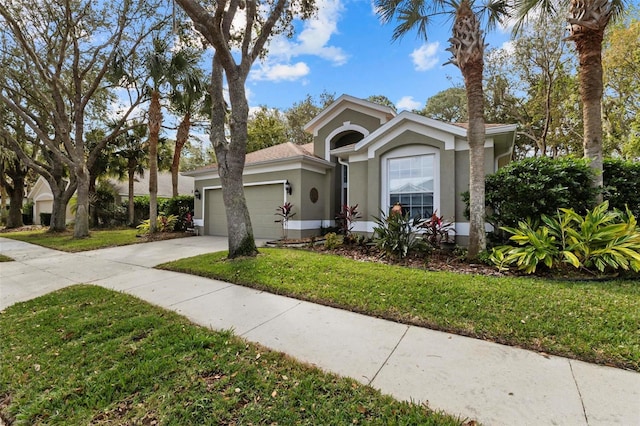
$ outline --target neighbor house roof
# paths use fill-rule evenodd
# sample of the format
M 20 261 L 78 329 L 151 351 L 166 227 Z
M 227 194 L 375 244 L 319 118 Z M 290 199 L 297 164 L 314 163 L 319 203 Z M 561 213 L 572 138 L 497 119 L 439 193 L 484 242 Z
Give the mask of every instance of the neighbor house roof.
M 158 197 L 172 197 L 172 180 L 170 172 L 158 172 L 157 187 L 157 191 Z M 149 195 L 149 171 L 146 169 L 143 176 L 136 175 L 134 181 L 134 196 L 145 195 Z M 194 188 L 194 179 L 189 176 L 181 175 L 178 179 L 178 193 L 181 195 L 192 195 Z M 118 180 L 114 178 L 108 178 L 108 180 L 116 189 L 119 195 L 124 196 L 128 196 L 128 179 Z
M 168 198 L 172 198 L 172 181 L 170 172 L 158 172 L 158 197 Z M 44 177 L 40 176 L 27 197 L 31 199 L 44 197 L 51 195 L 51 189 Z M 138 196 L 143 195 L 149 195 L 149 173 L 146 169 L 143 176 L 136 175 L 134 182 L 134 195 Z M 181 175 L 178 180 L 178 193 L 181 195 L 189 195 L 193 194 L 194 184 L 194 178 L 189 176 Z M 128 182 L 126 178 L 123 180 L 118 180 L 114 178 L 106 178 L 112 186 L 113 185 L 118 195 L 124 197 L 128 196 Z

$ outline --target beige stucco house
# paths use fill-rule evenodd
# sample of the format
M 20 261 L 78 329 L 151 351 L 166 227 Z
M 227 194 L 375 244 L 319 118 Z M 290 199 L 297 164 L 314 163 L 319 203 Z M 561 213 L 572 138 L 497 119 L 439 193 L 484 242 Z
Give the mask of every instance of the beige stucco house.
M 414 215 L 430 216 L 435 210 L 454 223 L 458 242 L 465 243 L 469 233 L 469 222 L 464 216 L 464 204 L 460 194 L 469 188 L 469 145 L 466 141 L 466 125 L 440 122 L 406 111 L 397 114 L 393 109 L 344 94 L 306 125 L 305 129 L 313 135 L 313 143 L 306 145 L 286 143 L 248 154 L 244 174 L 245 193 L 256 238 L 278 238 L 281 234 L 280 224 L 274 222 L 277 207 L 286 202 L 292 202 L 296 214 L 289 223 L 288 238 L 318 235 L 322 228 L 333 226 L 335 217 L 343 204 L 356 205 L 363 218 L 356 223 L 354 232 L 373 233 L 374 216 L 380 216 L 381 211 L 387 213 L 392 205 L 399 202 Z M 205 235 L 226 235 L 226 221 L 217 167 L 213 165 L 186 174 L 195 178 L 195 186 L 201 195 L 195 202 L 195 223 Z M 485 147 L 485 173 L 492 173 L 510 160 L 517 125 L 487 125 Z

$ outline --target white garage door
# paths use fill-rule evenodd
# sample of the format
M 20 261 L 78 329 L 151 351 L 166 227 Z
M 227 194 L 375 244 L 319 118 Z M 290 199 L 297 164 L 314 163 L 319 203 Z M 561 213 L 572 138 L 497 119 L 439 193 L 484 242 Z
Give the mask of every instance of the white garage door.
M 271 238 L 276 239 L 282 236 L 281 224 L 274 221 L 280 218 L 275 214 L 277 211 L 277 207 L 283 204 L 283 184 L 268 184 L 270 185 L 245 186 L 245 194 L 255 238 Z M 227 224 L 221 189 L 206 190 L 205 200 L 206 200 L 204 229 L 206 235 L 227 235 Z

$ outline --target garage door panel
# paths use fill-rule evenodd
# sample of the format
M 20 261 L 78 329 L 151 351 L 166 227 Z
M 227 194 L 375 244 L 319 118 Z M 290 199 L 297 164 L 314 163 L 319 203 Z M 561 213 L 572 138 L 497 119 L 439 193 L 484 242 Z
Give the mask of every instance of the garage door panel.
M 283 205 L 283 189 L 281 184 L 271 184 L 245 187 L 245 196 L 251 219 L 255 238 L 281 238 L 281 224 L 274 222 L 279 218 L 276 215 L 277 207 Z M 210 235 L 227 235 L 227 224 L 221 189 L 207 190 L 205 198 L 206 202 L 205 234 Z

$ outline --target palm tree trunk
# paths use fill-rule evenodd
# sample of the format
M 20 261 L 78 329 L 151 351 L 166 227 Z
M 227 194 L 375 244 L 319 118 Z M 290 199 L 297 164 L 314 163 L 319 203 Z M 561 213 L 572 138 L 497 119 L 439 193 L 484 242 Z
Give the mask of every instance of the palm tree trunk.
M 158 159 L 157 154 L 160 128 L 162 120 L 162 115 L 160 101 L 160 95 L 158 91 L 152 91 L 151 101 L 149 109 L 149 198 L 149 205 L 150 225 L 149 232 L 154 234 L 157 230 L 157 218 L 158 214 L 157 203 L 157 189 Z
M 465 82 L 468 100 L 469 126 L 467 130 L 467 137 L 470 148 L 470 180 L 469 184 L 470 196 L 470 226 L 468 256 L 471 260 L 477 258 L 478 254 L 486 248 L 485 215 L 485 150 L 484 146 L 485 138 L 484 107 L 482 80 L 482 63 L 470 68 L 465 76 Z
M 129 159 L 128 172 L 128 218 L 129 226 L 135 226 L 135 214 L 134 191 L 135 167 L 131 165 L 132 161 L 133 160 Z
M 583 115 L 584 137 L 583 141 L 584 157 L 591 160 L 590 166 L 594 172 L 593 186 L 600 189 L 603 185 L 602 117 L 603 76 L 602 65 L 602 45 L 605 29 L 611 17 L 612 7 L 610 2 L 605 0 L 579 1 L 571 0 L 568 19 L 570 34 L 568 39 L 575 42 L 579 60 L 579 76 L 580 93 L 583 106 Z M 601 191 L 597 196 L 598 203 L 602 201 Z
M 579 58 L 579 77 L 580 93 L 583 105 L 583 115 L 584 137 L 583 141 L 584 157 L 590 159 L 590 166 L 594 172 L 593 186 L 600 189 L 603 185 L 603 154 L 602 147 L 603 143 L 602 120 L 603 73 L 601 59 L 602 37 L 585 37 L 576 42 Z M 602 194 L 600 193 L 598 202 L 602 202 Z
M 462 0 L 456 12 L 456 16 L 453 28 L 453 36 L 450 40 L 451 45 L 448 50 L 454 55 L 449 61 L 459 67 L 464 78 L 467 100 L 467 106 L 469 121 L 467 132 L 467 137 L 469 145 L 470 179 L 469 185 L 470 199 L 470 221 L 468 259 L 476 259 L 479 253 L 486 248 L 485 213 L 485 155 L 484 151 L 485 135 L 483 77 L 484 57 L 484 38 L 478 18 L 473 12 L 469 0 Z
M 172 181 L 172 196 L 175 197 L 179 196 L 178 190 L 179 168 L 180 166 L 181 152 L 188 139 L 190 127 L 190 113 L 187 112 L 178 127 L 175 148 L 171 167 Z

